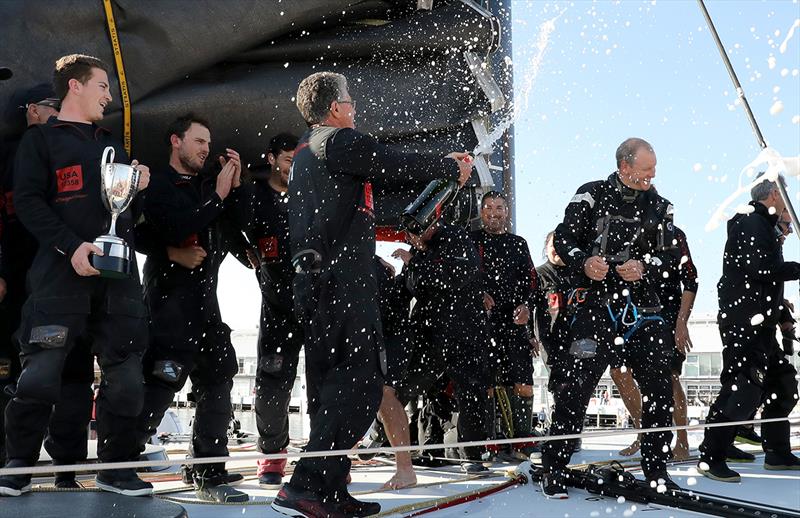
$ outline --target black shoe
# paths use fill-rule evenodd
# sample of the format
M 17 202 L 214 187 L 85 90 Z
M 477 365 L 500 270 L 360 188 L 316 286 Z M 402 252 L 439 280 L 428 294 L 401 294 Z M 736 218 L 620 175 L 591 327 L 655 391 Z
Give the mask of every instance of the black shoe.
M 358 500 L 348 493 L 343 498 L 341 501 L 335 504 L 338 510 L 345 516 L 360 517 L 364 517 L 374 515 L 380 513 L 381 509 L 381 504 L 374 502 L 365 502 Z
M 800 459 L 791 453 L 781 454 L 768 452 L 765 457 L 764 466 L 765 470 L 777 470 L 781 471 L 788 470 L 800 470 Z
M 225 471 L 222 476 L 223 478 L 222 482 L 230 486 L 237 485 L 244 481 L 244 476 L 238 473 L 232 473 Z M 191 466 L 183 465 L 181 468 L 181 478 L 184 484 L 189 485 L 194 485 L 194 471 Z
M 54 487 L 58 489 L 81 489 L 84 487 L 76 481 L 75 472 L 60 472 L 55 474 Z
M 461 463 L 461 468 L 465 473 L 470 474 L 475 474 L 479 473 L 488 472 L 489 470 L 482 462 L 470 461 L 466 461 Z
M 0 496 L 9 496 L 16 497 L 31 490 L 31 475 L 4 475 L 0 477 Z M 7 468 L 30 467 L 27 463 L 17 460 L 9 460 L 5 467 Z
M 666 471 L 660 471 L 662 472 L 657 472 L 647 477 L 647 481 L 650 487 L 659 493 L 663 493 L 681 491 L 682 489 L 678 484 L 674 482 Z
M 249 495 L 224 483 L 218 484 L 214 484 L 199 478 L 195 478 L 195 493 L 199 500 L 221 503 L 236 503 L 247 502 L 249 499 Z
M 742 480 L 739 474 L 728 467 L 726 463 L 723 461 L 711 463 L 701 459 L 697 467 L 698 472 L 710 479 L 722 482 L 738 483 Z
M 760 446 L 763 441 L 761 437 L 756 433 L 753 427 L 747 427 L 741 426 L 737 428 L 735 440 L 736 442 Z
M 566 485 L 562 481 L 562 477 L 552 473 L 544 473 L 539 484 L 543 493 L 548 499 L 568 499 L 568 490 Z
M 105 470 L 99 471 L 96 477 L 96 485 L 99 489 L 120 494 L 127 496 L 150 496 L 153 492 L 153 487 L 151 483 L 141 480 L 136 473 L 134 469 L 118 469 L 116 470 Z
M 729 462 L 747 463 L 755 461 L 755 455 L 744 451 L 731 444 L 728 447 L 726 451 L 726 461 Z
M 266 472 L 258 476 L 258 482 L 260 487 L 268 489 L 280 489 L 282 484 L 282 477 L 281 473 L 275 472 Z
M 294 489 L 289 484 L 284 484 L 271 504 L 272 509 L 282 514 L 299 518 L 343 518 L 345 517 L 334 504 L 324 504 L 317 494 L 309 491 Z

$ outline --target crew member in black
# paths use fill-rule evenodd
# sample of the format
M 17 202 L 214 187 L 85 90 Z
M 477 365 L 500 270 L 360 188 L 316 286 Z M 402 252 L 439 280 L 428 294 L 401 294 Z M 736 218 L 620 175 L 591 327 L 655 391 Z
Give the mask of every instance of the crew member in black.
M 473 243 L 464 229 L 441 220 L 432 224 L 419 236 L 407 231 L 408 240 L 415 250 L 398 249 L 393 253 L 405 263 L 404 274 L 407 289 L 417 300 L 413 307 L 411 321 L 415 331 L 415 347 L 404 376 L 394 387 L 399 400 L 405 404 L 415 400 L 434 386 L 443 372 L 453 383 L 459 417 L 457 425 L 459 442 L 485 440 L 492 436 L 491 403 L 489 392 L 492 377 L 489 356 L 488 322 L 483 307 L 483 295 L 479 273 L 479 259 Z M 464 447 L 458 452 L 463 460 L 462 467 L 466 472 L 485 471 L 481 463 L 482 447 Z
M 176 395 L 190 376 L 196 408 L 192 431 L 191 454 L 196 457 L 224 456 L 228 454 L 227 428 L 232 412 L 230 393 L 238 365 L 230 337 L 230 328 L 222 321 L 217 296 L 218 269 L 232 245 L 230 240 L 242 238 L 226 217 L 224 199 L 239 185 L 240 161 L 238 153 L 230 149 L 219 159 L 223 169 L 215 176 L 203 170 L 209 152 L 211 140 L 209 123 L 191 113 L 172 121 L 166 133 L 166 143 L 170 151 L 169 168 L 155 175 L 144 204 L 145 223 L 161 248 L 177 247 L 196 257 L 193 268 L 186 267 L 169 259 L 168 253 L 149 253 L 144 268 L 145 299 L 151 315 L 150 344 L 144 359 L 145 402 L 134 431 L 141 452 Z M 200 464 L 190 471 L 197 493 L 201 499 L 227 502 L 248 500 L 248 495 L 229 486 L 224 464 Z
M 235 211 L 239 228 L 243 229 L 250 243 L 256 249 L 259 279 L 262 295 L 261 321 L 258 340 L 258 369 L 256 375 L 256 397 L 255 402 L 256 424 L 259 433 L 258 448 L 263 454 L 284 453 L 289 441 L 289 425 L 288 410 L 300 352 L 303 342 L 303 330 L 295 317 L 293 305 L 292 282 L 294 275 L 289 248 L 288 197 L 288 176 L 298 137 L 281 132 L 270 140 L 267 156 L 270 170 L 267 174 L 253 173 L 254 181 L 244 185 L 238 191 Z M 287 459 L 258 461 L 259 485 L 276 490 L 280 487 Z
M 794 353 L 794 342 L 798 340 L 795 335 L 795 321 L 792 315 L 794 308 L 790 302 L 784 299 L 780 318 L 778 324 L 779 329 L 782 335 L 782 345 L 785 355 L 791 357 Z M 756 431 L 753 424 L 738 426 L 735 441 L 747 444 L 762 446 L 763 441 Z M 775 231 L 779 234 L 778 238 L 782 249 L 786 239 L 793 231 L 791 225 L 791 219 L 788 210 L 779 216 Z M 752 453 L 743 451 L 732 445 L 729 449 L 727 461 L 738 460 L 752 463 L 756 458 Z M 738 454 L 734 460 L 730 457 L 731 449 Z M 753 420 L 758 411 L 751 416 Z
M 301 139 L 295 154 L 290 181 L 289 220 L 293 262 L 298 272 L 294 281 L 295 305 L 304 324 L 309 408 L 311 417 L 309 451 L 352 448 L 368 428 L 380 403 L 382 382 L 378 358 L 382 340 L 377 303 L 377 287 L 372 264 L 375 248 L 372 178 L 422 181 L 444 176 L 466 182 L 472 166 L 463 161 L 464 154 L 450 154 L 451 158 L 399 153 L 354 130 L 355 101 L 350 97 L 344 76 L 321 71 L 301 81 L 297 95 L 297 106 L 310 129 Z M 305 514 L 325 516 L 330 513 L 355 514 L 374 514 L 380 507 L 376 504 L 363 504 L 350 496 L 345 484 L 350 464 L 346 455 L 300 459 L 290 482 L 284 485 L 272 505 L 277 511 L 292 514 L 302 507 Z
M 0 300 L 2 304 L 0 330 L 0 403 L 0 429 L 4 429 L 4 409 L 14 389 L 3 390 L 3 386 L 15 384 L 20 373 L 19 345 L 12 341 L 12 334 L 19 328 L 23 303 L 27 296 L 25 281 L 38 247 L 36 240 L 24 227 L 17 216 L 14 205 L 13 174 L 13 160 L 18 144 L 17 140 L 9 149 L 2 184 L 3 189 L 2 232 L 0 236 Z M 62 374 L 60 399 L 53 409 L 44 443 L 44 447 L 56 464 L 73 464 L 83 462 L 88 456 L 86 428 L 91 417 L 94 375 L 94 361 L 89 342 L 80 338 L 67 356 Z M 19 91 L 12 96 L 6 115 L 7 123 L 23 120 L 28 127 L 46 123 L 51 116 L 57 116 L 60 102 L 49 84 L 42 84 Z M 63 489 L 79 488 L 74 472 L 58 472 L 55 477 L 55 487 Z M 0 438 L 0 458 L 5 459 L 5 435 Z
M 492 344 L 489 361 L 494 373 L 494 383 L 508 393 L 511 413 L 510 425 L 506 427 L 512 438 L 531 437 L 533 424 L 533 361 L 527 326 L 530 315 L 528 305 L 532 290 L 536 288 L 537 278 L 525 239 L 507 231 L 508 217 L 508 206 L 505 197 L 497 191 L 490 191 L 483 196 L 481 204 L 482 229 L 472 232 L 471 237 L 477 249 L 481 267 L 480 276 L 485 308 L 490 317 Z M 522 453 L 527 457 L 534 449 L 534 444 L 514 444 L 513 449 Z
M 105 147 L 113 145 L 118 162 L 128 161 L 123 147 L 97 124 L 111 99 L 106 65 L 90 56 L 68 55 L 55 62 L 54 89 L 62 103 L 59 117 L 28 129 L 20 144 L 14 167 L 15 207 L 20 220 L 38 241 L 39 246 L 28 276 L 30 295 L 23 308 L 22 321 L 18 334 L 21 346 L 22 369 L 15 395 L 6 408 L 6 442 L 9 467 L 32 466 L 37 459 L 54 403 L 59 400 L 66 357 L 80 339 L 90 340 L 103 374 L 97 406 L 98 436 L 98 456 L 102 463 L 128 460 L 135 444 L 127 437 L 143 404 L 141 355 L 146 345 L 145 308 L 141 300 L 141 288 L 134 256 L 131 277 L 120 279 L 101 278 L 89 260 L 92 254 L 101 255 L 102 251 L 91 243 L 109 229 L 111 216 L 101 200 L 100 159 Z M 98 472 L 97 487 L 126 495 L 148 495 L 153 486 L 140 480 L 133 469 Z M 30 489 L 30 475 L 0 476 L 0 494 L 14 497 Z M 138 216 L 135 204 L 117 219 L 116 233 L 131 245 L 135 245 L 132 226 Z M 139 191 L 148 186 L 149 170 L 140 164 Z
M 761 416 L 765 419 L 787 417 L 797 402 L 796 370 L 786 359 L 776 339 L 776 326 L 780 323 L 783 303 L 783 282 L 800 279 L 800 263 L 783 260 L 779 235 L 775 228 L 779 217 L 786 208 L 776 183 L 763 178 L 751 191 L 751 212 L 737 214 L 728 221 L 727 238 L 723 259 L 723 272 L 717 287 L 720 307 L 718 321 L 723 347 L 723 368 L 720 377 L 722 387 L 709 412 L 707 423 L 720 423 L 750 419 L 760 405 L 765 404 Z M 698 470 L 706 476 L 718 481 L 739 482 L 741 476 L 726 465 L 726 451 L 736 435 L 736 426 L 706 428 Z M 789 439 L 789 422 L 762 423 L 763 449 L 766 453 L 765 464 L 766 469 L 799 469 L 800 460 L 791 453 Z
M 22 308 L 27 296 L 25 278 L 35 256 L 37 247 L 36 239 L 25 229 L 17 216 L 14 203 L 13 178 L 13 167 L 20 136 L 3 140 L 2 184 L 2 197 L 0 201 L 2 208 L 0 226 L 0 318 L 0 410 L 4 409 L 11 396 L 3 389 L 15 383 L 20 373 L 19 348 L 12 340 L 13 333 L 19 328 Z M 15 128 L 23 120 L 26 127 L 46 123 L 49 118 L 58 114 L 59 102 L 49 83 L 15 91 L 4 114 L 5 123 Z M 0 459 L 5 460 L 5 438 L 0 436 Z M 4 413 L 0 411 L 0 426 L 4 425 Z
M 659 297 L 662 307 L 661 315 L 670 331 L 668 336 L 674 347 L 671 367 L 673 394 L 673 417 L 675 425 L 684 426 L 688 424 L 686 396 L 680 381 L 680 377 L 687 352 L 691 350 L 692 344 L 688 329 L 688 322 L 697 292 L 697 271 L 691 256 L 685 233 L 674 225 L 674 243 L 680 256 L 680 261 L 675 264 L 676 270 L 662 280 L 659 286 Z M 630 370 L 612 367 L 610 373 L 637 428 L 640 426 L 641 412 L 641 395 Z M 672 450 L 673 460 L 685 460 L 689 455 L 688 435 L 686 429 L 677 431 L 676 445 Z M 620 451 L 620 455 L 627 456 L 633 455 L 640 449 L 640 441 L 638 437 L 631 445 Z M 731 447 L 729 456 L 746 457 L 751 455 Z
M 656 158 L 651 146 L 643 139 L 631 138 L 621 143 L 616 153 L 618 171 L 610 175 L 607 180 L 592 182 L 580 187 L 566 208 L 564 221 L 555 230 L 555 248 L 573 277 L 580 280 L 575 287 L 585 288 L 571 326 L 569 351 L 571 362 L 560 376 L 563 381 L 562 389 L 554 393 L 555 405 L 550 432 L 554 435 L 579 433 L 588 403 L 600 378 L 614 356 L 631 370 L 645 397 L 642 423 L 644 428 L 669 426 L 671 419 L 672 396 L 669 368 L 673 351 L 660 311 L 657 288 L 665 272 L 674 271 L 673 265 L 677 260 L 672 244 L 672 208 L 668 201 L 648 190 L 655 175 Z M 671 432 L 645 433 L 642 448 L 642 465 L 645 477 L 661 490 L 676 487 L 666 472 Z M 542 459 L 546 474 L 542 482 L 543 491 L 547 497 L 566 498 L 567 494 L 563 471 L 571 455 L 571 449 L 565 441 L 551 441 L 544 444 Z
M 571 290 L 566 266 L 558 255 L 553 244 L 554 232 L 549 232 L 545 241 L 545 254 L 547 261 L 536 268 L 537 276 L 537 289 L 532 291 L 532 304 L 534 312 L 534 332 L 544 351 L 545 362 L 549 370 L 548 389 L 551 393 L 555 393 L 563 382 L 559 377 L 566 372 L 570 357 L 568 353 L 569 345 L 569 326 L 572 313 L 568 304 L 572 290 Z
M 407 446 L 411 444 L 411 428 L 405 406 L 399 399 L 394 387 L 403 377 L 414 342 L 409 314 L 411 301 L 413 297 L 406 288 L 405 275 L 396 276 L 394 267 L 376 255 L 374 263 L 379 293 L 381 322 L 385 344 L 386 368 L 383 395 L 378 413 L 378 418 L 370 435 L 370 439 L 374 446 L 381 446 L 387 439 L 392 446 Z M 412 462 L 411 452 L 397 451 L 395 455 L 395 474 L 382 486 L 387 489 L 399 489 L 415 485 L 417 481 Z

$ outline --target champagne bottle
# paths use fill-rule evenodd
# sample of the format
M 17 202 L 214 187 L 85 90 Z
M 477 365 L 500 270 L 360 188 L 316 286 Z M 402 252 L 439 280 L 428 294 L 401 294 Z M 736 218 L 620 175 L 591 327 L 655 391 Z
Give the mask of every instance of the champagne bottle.
M 400 217 L 400 227 L 416 235 L 421 235 L 437 221 L 447 206 L 455 200 L 459 187 L 455 180 L 439 179 L 430 182 L 422 193 L 411 203 L 406 207 Z

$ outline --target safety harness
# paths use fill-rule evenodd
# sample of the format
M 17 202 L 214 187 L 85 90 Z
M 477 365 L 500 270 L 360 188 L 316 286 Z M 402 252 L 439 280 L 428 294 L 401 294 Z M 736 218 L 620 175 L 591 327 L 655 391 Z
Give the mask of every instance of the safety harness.
M 643 312 L 657 311 L 657 308 L 642 308 L 642 312 L 632 301 L 630 293 L 626 294 L 626 303 L 623 309 L 617 314 L 612 310 L 610 302 L 606 304 L 608 312 L 614 326 L 614 331 L 621 331 L 620 327 L 628 329 L 622 336 L 626 343 L 643 325 L 649 321 L 659 321 L 664 322 L 664 319 L 658 315 L 644 315 Z

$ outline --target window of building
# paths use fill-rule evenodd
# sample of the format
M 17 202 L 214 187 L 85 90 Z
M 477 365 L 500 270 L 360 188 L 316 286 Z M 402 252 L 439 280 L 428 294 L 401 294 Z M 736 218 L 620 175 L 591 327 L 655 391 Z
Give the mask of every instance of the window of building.
M 699 374 L 699 360 L 697 354 L 689 354 L 684 364 L 684 376 L 689 377 L 697 377 Z
M 604 384 L 600 384 L 596 387 L 595 392 L 595 397 L 600 398 L 602 398 L 603 394 L 608 390 L 608 385 Z
M 686 389 L 687 399 L 690 405 L 695 405 L 699 403 L 702 405 L 710 405 L 715 399 L 721 388 L 721 384 L 687 384 Z

